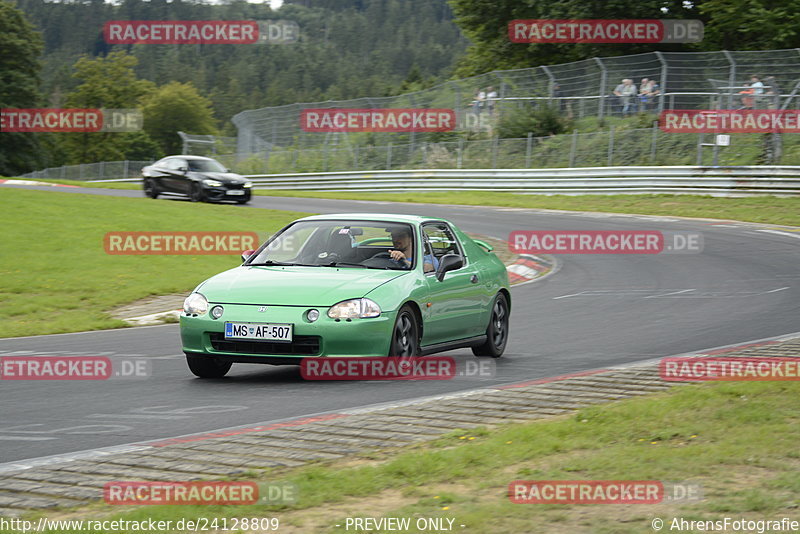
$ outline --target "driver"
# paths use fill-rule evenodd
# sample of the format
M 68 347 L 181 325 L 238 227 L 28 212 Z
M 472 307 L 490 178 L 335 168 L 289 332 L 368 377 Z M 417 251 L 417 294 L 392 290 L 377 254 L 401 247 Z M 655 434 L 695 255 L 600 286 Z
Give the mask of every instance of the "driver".
M 391 259 L 406 269 L 410 269 L 412 263 L 413 249 L 412 233 L 410 229 L 406 227 L 392 229 L 391 238 L 393 243 L 394 249 L 390 249 L 389 252 Z M 422 259 L 424 272 L 430 272 L 435 271 L 438 267 L 438 260 L 431 254 L 425 254 Z

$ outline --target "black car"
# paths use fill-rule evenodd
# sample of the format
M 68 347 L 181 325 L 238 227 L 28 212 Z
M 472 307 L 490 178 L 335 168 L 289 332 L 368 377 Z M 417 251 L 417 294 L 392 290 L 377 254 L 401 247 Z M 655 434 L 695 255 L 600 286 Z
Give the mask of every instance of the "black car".
M 247 203 L 251 198 L 252 183 L 240 175 L 232 172 L 214 159 L 198 156 L 179 155 L 166 157 L 142 169 L 144 193 L 154 199 L 161 195 L 176 195 L 188 197 L 192 202 L 213 201 L 234 201 L 240 204 Z

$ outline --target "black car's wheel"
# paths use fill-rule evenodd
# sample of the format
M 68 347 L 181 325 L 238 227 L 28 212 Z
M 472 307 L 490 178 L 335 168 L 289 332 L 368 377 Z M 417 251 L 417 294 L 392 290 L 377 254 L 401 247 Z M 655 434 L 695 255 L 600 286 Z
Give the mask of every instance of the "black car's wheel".
M 415 357 L 419 355 L 420 329 L 414 312 L 410 305 L 405 305 L 399 310 L 393 330 L 389 354 L 390 357 Z
M 196 183 L 191 185 L 190 196 L 190 200 L 193 202 L 201 202 L 205 201 L 205 195 L 200 185 Z
M 145 195 L 150 198 L 155 199 L 158 197 L 159 193 L 155 185 L 151 179 L 145 179 L 143 185 Z
M 486 330 L 487 341 L 484 344 L 472 347 L 473 355 L 497 358 L 503 354 L 508 339 L 509 329 L 509 310 L 507 298 L 503 293 L 498 293 L 495 298 L 492 308 L 489 324 Z
M 223 378 L 232 366 L 232 362 L 224 362 L 212 357 L 202 356 L 194 356 L 186 354 L 186 358 L 190 371 L 195 375 L 201 378 Z

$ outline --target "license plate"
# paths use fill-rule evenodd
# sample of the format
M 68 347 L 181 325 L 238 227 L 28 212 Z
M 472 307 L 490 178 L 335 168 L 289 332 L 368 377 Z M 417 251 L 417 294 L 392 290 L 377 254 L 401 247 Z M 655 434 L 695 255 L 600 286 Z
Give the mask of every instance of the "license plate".
M 245 191 L 241 190 L 230 190 L 225 194 L 230 195 L 245 195 Z
M 292 342 L 293 324 L 259 323 L 249 323 L 225 322 L 225 339 L 234 339 L 260 341 L 267 341 L 288 342 Z

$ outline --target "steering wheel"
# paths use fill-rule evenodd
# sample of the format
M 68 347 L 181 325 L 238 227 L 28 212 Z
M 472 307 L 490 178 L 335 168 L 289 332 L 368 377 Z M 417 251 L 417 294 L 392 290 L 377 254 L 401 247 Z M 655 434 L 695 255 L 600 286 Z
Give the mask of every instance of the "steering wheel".
M 410 268 L 410 266 L 404 265 L 397 262 L 391 258 L 391 254 L 388 252 L 381 252 L 362 262 L 362 264 L 372 267 L 394 268 L 395 269 L 399 268 L 406 270 Z

